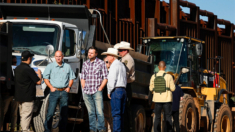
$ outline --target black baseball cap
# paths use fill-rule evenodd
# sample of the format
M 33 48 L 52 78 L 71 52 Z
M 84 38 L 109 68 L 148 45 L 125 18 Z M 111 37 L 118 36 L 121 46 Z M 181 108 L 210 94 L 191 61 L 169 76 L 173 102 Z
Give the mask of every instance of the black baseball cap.
M 33 54 L 29 51 L 23 51 L 21 54 L 21 60 L 23 61 L 27 61 L 28 58 L 34 56 L 34 54 Z

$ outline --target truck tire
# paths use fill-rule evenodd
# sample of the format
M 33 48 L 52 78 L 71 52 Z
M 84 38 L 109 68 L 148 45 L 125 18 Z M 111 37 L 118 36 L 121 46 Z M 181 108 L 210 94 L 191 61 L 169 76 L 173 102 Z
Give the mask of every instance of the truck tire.
M 36 116 L 33 117 L 33 120 L 35 132 L 44 132 L 45 128 L 44 130 L 44 124 L 47 112 L 49 101 L 49 95 L 51 94 L 48 94 L 46 98 L 44 100 L 41 106 L 41 108 L 36 115 Z M 58 105 L 57 106 L 57 107 L 55 111 L 55 114 L 53 118 L 52 125 L 53 123 L 52 128 L 52 132 L 59 132 L 59 119 L 58 121 L 59 117 L 57 117 L 61 114 L 60 113 Z
M 132 110 L 132 118 L 133 116 L 132 124 L 133 122 L 132 127 L 134 132 L 145 132 L 146 124 L 146 115 L 144 107 L 140 105 L 133 105 Z
M 194 101 L 192 96 L 188 94 L 184 94 L 183 99 L 184 100 L 180 102 L 179 114 L 179 118 L 180 130 L 182 132 L 196 132 L 197 130 L 197 112 Z
M 215 119 L 214 128 L 214 132 L 232 132 L 232 114 L 229 106 L 224 104 L 222 104 L 220 108 L 216 110 Z

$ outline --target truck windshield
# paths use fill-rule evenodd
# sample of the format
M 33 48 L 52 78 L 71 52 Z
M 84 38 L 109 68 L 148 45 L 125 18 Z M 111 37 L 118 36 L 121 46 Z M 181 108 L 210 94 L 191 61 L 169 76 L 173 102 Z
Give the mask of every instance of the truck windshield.
M 55 50 L 54 50 L 55 52 L 58 48 L 59 34 L 59 29 L 57 26 L 53 25 L 34 24 L 14 24 L 13 27 L 13 50 L 23 52 L 21 51 L 28 50 L 34 53 L 35 54 L 43 55 L 47 55 L 46 52 L 46 46 L 49 45 L 53 45 Z M 54 54 L 53 52 L 52 56 Z
M 186 46 L 182 43 L 176 40 L 151 40 L 150 45 L 150 55 L 151 53 L 154 57 L 154 72 L 158 72 L 159 71 L 158 64 L 160 61 L 164 61 L 166 64 L 166 72 L 179 73 L 182 66 L 183 67 L 187 67 L 187 50 Z

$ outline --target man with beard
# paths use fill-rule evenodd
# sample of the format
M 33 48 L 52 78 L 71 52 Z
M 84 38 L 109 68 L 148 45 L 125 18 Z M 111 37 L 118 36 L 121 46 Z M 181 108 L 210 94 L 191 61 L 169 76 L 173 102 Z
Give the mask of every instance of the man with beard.
M 97 58 L 98 53 L 96 48 L 92 46 L 88 50 L 88 57 L 89 59 L 83 63 L 81 77 L 81 83 L 83 90 L 84 94 L 83 98 L 88 111 L 89 117 L 89 124 L 90 132 L 95 132 L 97 128 L 100 132 L 105 132 L 106 128 L 105 127 L 104 115 L 103 110 L 103 98 L 102 91 L 105 86 L 107 82 L 108 71 L 106 67 L 105 62 Z

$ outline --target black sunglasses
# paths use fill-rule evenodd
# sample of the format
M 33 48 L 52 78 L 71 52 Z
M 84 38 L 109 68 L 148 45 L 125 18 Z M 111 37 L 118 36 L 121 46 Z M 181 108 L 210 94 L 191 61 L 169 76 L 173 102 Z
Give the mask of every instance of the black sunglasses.
M 119 52 L 126 51 L 126 49 L 118 49 Z

